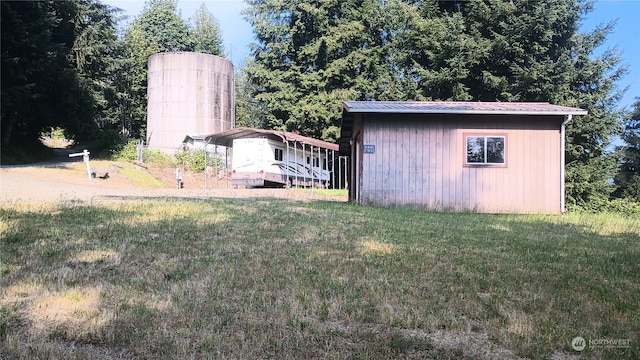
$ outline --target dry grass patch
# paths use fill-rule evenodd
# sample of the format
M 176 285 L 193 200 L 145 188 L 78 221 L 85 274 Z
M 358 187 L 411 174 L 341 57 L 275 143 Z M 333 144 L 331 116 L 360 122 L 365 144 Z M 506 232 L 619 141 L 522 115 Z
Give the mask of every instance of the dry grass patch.
M 640 299 L 640 220 L 605 215 L 567 216 L 524 216 L 435 213 L 404 209 L 378 209 L 341 203 L 276 201 L 165 201 L 109 202 L 101 206 L 61 205 L 52 209 L 6 204 L 0 207 L 0 223 L 4 229 L 0 239 L 0 336 L 3 358 L 271 358 L 286 359 L 309 358 L 363 359 L 392 358 L 544 358 L 575 355 L 569 343 L 577 334 L 589 338 L 631 338 L 629 349 L 586 349 L 582 356 L 593 357 L 637 358 L 639 349 L 640 319 L 636 309 Z
M 361 249 L 362 254 L 370 254 L 387 255 L 392 253 L 392 245 L 387 243 L 383 243 L 378 241 L 372 240 L 365 240 L 360 243 Z
M 60 291 L 43 291 L 37 296 L 37 300 L 30 303 L 26 308 L 25 316 L 31 323 L 30 330 L 35 335 L 49 335 L 56 332 L 68 332 L 81 334 L 87 331 L 93 331 L 104 326 L 110 317 L 101 313 L 100 304 L 101 291 L 99 287 L 93 288 L 84 287 L 67 289 Z

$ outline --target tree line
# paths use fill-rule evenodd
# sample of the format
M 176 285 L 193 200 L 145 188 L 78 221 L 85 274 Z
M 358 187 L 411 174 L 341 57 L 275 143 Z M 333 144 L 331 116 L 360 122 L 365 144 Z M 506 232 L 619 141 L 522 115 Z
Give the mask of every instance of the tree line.
M 2 31 L 2 60 L 1 97 L 2 147 L 24 146 L 38 139 L 42 132 L 50 128 L 62 127 L 67 136 L 78 141 L 104 147 L 119 142 L 123 139 L 144 137 L 146 122 L 146 105 L 147 59 L 152 54 L 169 51 L 193 51 L 223 56 L 222 35 L 215 17 L 202 5 L 188 23 L 178 11 L 176 0 L 148 0 L 140 15 L 124 28 L 119 26 L 125 20 L 119 9 L 108 6 L 97 0 L 77 0 L 73 1 L 1 1 Z
M 633 112 L 624 112 L 618 105 L 623 92 L 617 86 L 626 71 L 619 51 L 595 52 L 615 26 L 613 21 L 581 34 L 578 23 L 592 10 L 593 2 L 581 0 L 542 1 L 502 0 L 432 1 L 382 0 L 247 0 L 246 18 L 253 27 L 255 39 L 244 65 L 238 71 L 236 85 L 236 124 L 297 132 L 334 142 L 339 135 L 342 100 L 420 100 L 545 102 L 587 109 L 590 115 L 575 118 L 567 125 L 566 171 L 568 204 L 580 207 L 592 207 L 614 197 L 629 197 L 640 201 L 639 100 Z M 146 61 L 151 54 L 166 51 L 196 51 L 224 56 L 220 30 L 215 17 L 202 6 L 189 22 L 183 19 L 174 0 L 148 0 L 141 14 L 125 27 L 119 11 L 94 0 L 2 3 L 2 146 L 16 145 L 20 139 L 36 139 L 45 128 L 59 126 L 78 141 L 114 139 L 121 137 L 144 137 L 146 112 Z M 611 151 L 612 141 L 620 135 L 625 143 L 618 151 Z

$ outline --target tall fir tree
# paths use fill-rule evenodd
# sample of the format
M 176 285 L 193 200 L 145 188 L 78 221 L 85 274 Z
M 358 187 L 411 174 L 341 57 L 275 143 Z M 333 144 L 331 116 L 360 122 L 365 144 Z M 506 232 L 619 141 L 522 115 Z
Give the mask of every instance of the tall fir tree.
M 147 85 L 147 63 L 149 56 L 156 53 L 174 51 L 193 51 L 194 45 L 187 23 L 182 19 L 178 9 L 176 0 L 148 0 L 142 12 L 132 23 L 126 31 L 124 38 L 126 51 L 131 67 L 129 76 L 131 85 L 126 98 L 129 103 L 125 105 L 128 117 L 125 128 L 126 135 L 132 137 L 143 137 L 146 129 Z
M 373 0 L 322 0 L 318 1 L 268 0 L 252 0 L 248 2 L 251 6 L 245 13 L 253 26 L 257 41 L 251 49 L 255 60 L 245 69 L 249 80 L 256 85 L 256 98 L 270 111 L 265 125 L 271 128 L 300 132 L 307 136 L 322 137 L 326 140 L 335 140 L 339 123 L 342 100 L 356 97 L 370 98 L 378 94 L 381 79 L 392 65 L 384 64 L 388 59 L 383 46 L 389 35 L 385 21 L 385 14 L 380 2 Z
M 1 101 L 2 145 L 6 147 L 20 142 L 37 140 L 40 132 L 45 128 L 65 121 L 73 115 L 69 109 L 58 109 L 57 104 L 67 101 L 66 95 L 58 90 L 63 85 L 68 85 L 73 79 L 72 67 L 68 60 L 73 39 L 73 32 L 69 30 L 67 21 L 73 16 L 72 11 L 67 4 L 38 2 L 1 2 L 1 42 L 2 54 Z
M 224 56 L 224 48 L 222 38 L 222 32 L 217 19 L 209 12 L 203 3 L 198 9 L 192 19 L 192 23 L 191 32 L 194 44 L 194 51 L 197 52 L 220 56 Z
M 625 129 L 622 135 L 622 139 L 625 143 L 619 150 L 619 169 L 614 179 L 616 187 L 615 196 L 623 198 L 629 198 L 640 203 L 640 98 L 636 98 L 633 110 L 627 118 Z
M 103 4 L 96 0 L 82 0 L 77 2 L 78 10 L 74 18 L 75 30 L 75 39 L 73 45 L 73 59 L 78 75 L 78 80 L 93 105 L 92 125 L 86 124 L 78 129 L 66 129 L 77 134 L 81 134 L 82 140 L 92 140 L 97 147 L 108 146 L 110 141 L 114 141 L 121 112 L 119 97 L 123 89 L 119 86 L 120 78 L 127 71 L 122 60 L 123 50 L 122 42 L 117 38 L 117 26 L 119 10 Z M 94 142 L 98 140 L 99 144 Z
M 2 145 L 9 145 L 24 141 L 35 142 L 43 130 L 53 127 L 63 127 L 67 136 L 78 141 L 85 141 L 98 131 L 97 120 L 104 115 L 104 111 L 109 105 L 107 99 L 109 92 L 113 89 L 110 84 L 114 74 L 109 67 L 113 59 L 110 55 L 115 44 L 115 24 L 112 10 L 95 0 L 81 0 L 73 2 L 2 2 L 2 125 Z
M 242 127 L 266 128 L 265 123 L 268 116 L 268 111 L 262 102 L 259 102 L 254 96 L 257 92 L 256 85 L 248 80 L 247 74 L 245 73 L 246 69 L 251 68 L 251 60 L 249 57 L 247 61 L 250 65 L 242 67 L 235 77 L 235 92 L 236 118 L 235 127 Z
M 608 150 L 614 137 L 620 134 L 623 128 L 623 111 L 617 107 L 623 92 L 617 88 L 617 83 L 626 72 L 626 68 L 622 66 L 620 53 L 614 49 L 606 51 L 597 57 L 593 55 L 596 48 L 602 45 L 613 27 L 613 22 L 586 34 L 574 34 L 572 52 L 573 65 L 566 74 L 569 80 L 566 86 L 568 90 L 561 89 L 550 101 L 560 104 L 580 107 L 589 111 L 589 115 L 576 117 L 567 126 L 566 166 L 567 198 L 568 204 L 583 208 L 596 210 L 609 199 L 614 187 L 611 181 L 616 173 L 615 155 Z

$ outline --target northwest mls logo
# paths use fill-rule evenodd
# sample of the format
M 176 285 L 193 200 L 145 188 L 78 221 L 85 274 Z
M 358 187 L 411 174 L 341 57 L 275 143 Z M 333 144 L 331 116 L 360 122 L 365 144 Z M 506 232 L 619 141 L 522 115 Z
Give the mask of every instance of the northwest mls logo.
M 571 345 L 574 350 L 580 352 L 584 350 L 588 345 L 590 349 L 599 348 L 630 348 L 631 344 L 631 339 L 611 339 L 607 338 L 595 339 L 591 339 L 587 342 L 583 337 L 577 336 L 571 340 Z
M 586 342 L 584 338 L 580 336 L 573 338 L 572 342 L 571 340 L 571 345 L 574 350 L 579 352 L 585 349 L 586 347 Z

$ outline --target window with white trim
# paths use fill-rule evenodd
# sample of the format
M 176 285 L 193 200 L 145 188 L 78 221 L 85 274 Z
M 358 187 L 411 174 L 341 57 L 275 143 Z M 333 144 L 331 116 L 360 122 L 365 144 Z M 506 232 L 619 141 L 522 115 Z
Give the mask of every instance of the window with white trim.
M 490 135 L 486 136 L 472 135 L 466 135 L 466 164 L 471 165 L 505 165 L 506 163 L 505 159 L 506 137 L 504 136 L 496 136 Z
M 274 153 L 276 162 L 277 161 L 282 161 L 283 159 L 283 150 L 281 149 L 275 148 L 275 153 Z

